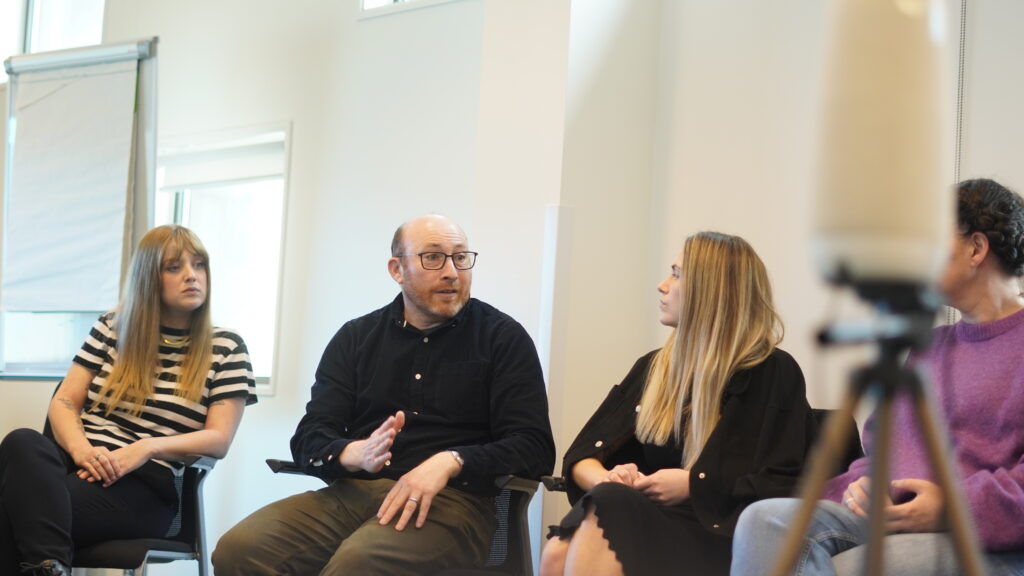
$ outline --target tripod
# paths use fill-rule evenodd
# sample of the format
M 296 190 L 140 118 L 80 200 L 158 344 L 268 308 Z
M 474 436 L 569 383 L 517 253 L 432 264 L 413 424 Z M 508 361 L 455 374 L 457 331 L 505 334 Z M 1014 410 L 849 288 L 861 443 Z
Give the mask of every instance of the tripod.
M 869 539 L 864 573 L 871 576 L 883 574 L 882 541 L 885 535 L 884 510 L 889 474 L 893 402 L 898 392 L 907 391 L 912 399 L 915 417 L 925 442 L 928 457 L 945 502 L 945 517 L 952 534 L 955 551 L 964 575 L 977 576 L 984 574 L 971 522 L 957 484 L 946 448 L 949 444 L 944 430 L 937 421 L 932 400 L 917 374 L 901 366 L 900 353 L 926 337 L 914 339 L 916 335 L 929 332 L 930 317 L 924 313 L 911 320 L 909 331 L 879 338 L 880 353 L 876 363 L 854 372 L 849 390 L 841 406 L 826 424 L 823 437 L 809 460 L 809 468 L 802 481 L 799 493 L 801 504 L 772 571 L 772 576 L 787 576 L 793 568 L 802 545 L 802 541 L 830 473 L 835 467 L 837 458 L 846 444 L 848 430 L 846 425 L 862 397 L 869 393 L 877 397 L 878 406 L 872 431 L 874 439 L 870 470 L 871 488 L 869 514 Z

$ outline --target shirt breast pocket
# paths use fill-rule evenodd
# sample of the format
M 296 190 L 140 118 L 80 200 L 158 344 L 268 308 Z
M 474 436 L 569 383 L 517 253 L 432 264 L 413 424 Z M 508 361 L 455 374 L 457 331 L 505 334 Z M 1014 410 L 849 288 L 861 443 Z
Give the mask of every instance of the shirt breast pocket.
M 436 397 L 436 404 L 441 415 L 460 422 L 469 423 L 487 422 L 489 418 L 488 408 L 489 402 L 489 389 L 487 385 L 488 371 L 488 363 L 481 361 L 465 361 L 442 364 L 438 373 L 439 381 L 435 387 Z

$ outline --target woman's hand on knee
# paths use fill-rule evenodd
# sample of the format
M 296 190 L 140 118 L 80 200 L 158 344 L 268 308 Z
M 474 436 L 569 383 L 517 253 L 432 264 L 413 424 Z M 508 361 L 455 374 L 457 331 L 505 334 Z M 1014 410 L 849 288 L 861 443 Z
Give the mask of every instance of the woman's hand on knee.
M 870 506 L 871 492 L 871 482 L 869 477 L 865 476 L 861 476 L 856 480 L 849 484 L 843 495 L 842 503 L 854 513 L 863 518 L 867 518 Z M 886 508 L 891 507 L 893 502 L 887 493 L 884 501 Z
M 655 503 L 668 506 L 680 504 L 690 497 L 689 471 L 681 468 L 666 468 L 638 479 L 634 486 L 639 491 Z
M 80 468 L 77 474 L 79 478 L 91 482 L 102 482 L 104 486 L 108 486 L 118 479 L 122 473 L 120 464 L 110 451 L 104 447 L 92 447 L 92 449 L 78 451 L 73 456 L 74 463 Z
M 607 482 L 619 483 L 629 486 L 633 486 L 638 479 L 643 477 L 636 464 L 630 463 L 618 465 L 609 470 L 605 477 L 597 481 L 596 484 Z
M 913 493 L 914 498 L 902 504 L 887 506 L 886 511 L 886 527 L 889 532 L 894 533 L 936 532 L 946 530 L 945 504 L 943 491 L 938 485 L 930 481 L 922 479 L 903 479 L 892 482 L 893 488 Z

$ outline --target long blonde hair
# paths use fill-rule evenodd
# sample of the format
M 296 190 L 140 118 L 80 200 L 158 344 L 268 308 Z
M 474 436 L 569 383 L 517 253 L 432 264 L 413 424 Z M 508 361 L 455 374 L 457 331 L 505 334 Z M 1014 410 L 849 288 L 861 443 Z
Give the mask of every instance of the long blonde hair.
M 206 382 L 211 364 L 212 338 L 212 323 L 210 311 L 211 278 L 208 253 L 197 236 L 187 228 L 175 224 L 152 228 L 143 236 L 132 258 L 122 297 L 114 315 L 114 326 L 117 336 L 117 359 L 99 394 L 101 400 L 107 403 L 107 415 L 119 406 L 134 415 L 139 415 L 145 402 L 154 392 L 154 379 L 157 372 L 158 353 L 161 340 L 160 327 L 162 301 L 161 270 L 165 262 L 176 259 L 185 251 L 191 252 L 206 262 L 206 301 L 192 313 L 188 351 L 180 363 L 176 394 L 191 401 L 199 401 Z
M 672 436 L 683 445 L 682 466 L 688 468 L 693 465 L 718 422 L 723 392 L 730 378 L 738 371 L 755 366 L 768 358 L 783 337 L 782 322 L 774 308 L 770 283 L 765 266 L 749 244 L 741 238 L 714 232 L 701 232 L 688 238 L 684 244 L 680 274 L 680 315 L 677 326 L 651 363 L 638 417 L 636 436 L 643 442 L 666 446 Z

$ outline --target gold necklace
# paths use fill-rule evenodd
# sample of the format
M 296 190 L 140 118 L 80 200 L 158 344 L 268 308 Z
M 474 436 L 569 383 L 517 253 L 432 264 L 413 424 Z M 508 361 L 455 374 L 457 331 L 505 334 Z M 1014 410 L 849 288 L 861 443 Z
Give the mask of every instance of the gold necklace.
M 163 343 L 169 346 L 176 347 L 182 347 L 188 344 L 190 340 L 190 335 L 187 335 L 178 339 L 170 339 L 162 335 L 161 334 L 161 339 Z

